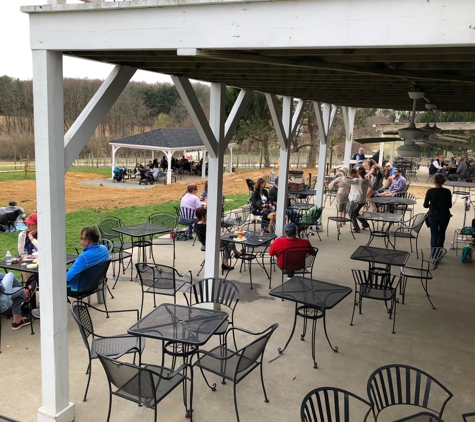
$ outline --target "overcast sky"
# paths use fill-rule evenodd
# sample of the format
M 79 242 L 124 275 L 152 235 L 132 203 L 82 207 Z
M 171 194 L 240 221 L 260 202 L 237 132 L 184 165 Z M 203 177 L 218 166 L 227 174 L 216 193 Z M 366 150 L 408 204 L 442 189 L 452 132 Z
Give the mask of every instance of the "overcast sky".
M 0 38 L 2 41 L 2 52 L 0 62 L 0 76 L 5 75 L 23 80 L 28 79 L 32 79 L 32 68 L 31 51 L 29 45 L 29 24 L 28 15 L 20 12 L 20 6 L 29 5 L 42 5 L 47 4 L 47 0 L 0 0 L 0 15 L 1 19 L 0 30 Z M 102 63 L 98 63 L 69 57 L 64 57 L 63 62 L 63 73 L 65 77 L 72 77 L 94 79 L 106 79 L 113 66 Z M 144 71 L 137 71 L 132 80 L 137 81 L 145 81 L 150 83 L 159 82 L 171 82 L 170 76 Z M 68 3 L 82 3 L 77 0 L 68 0 Z

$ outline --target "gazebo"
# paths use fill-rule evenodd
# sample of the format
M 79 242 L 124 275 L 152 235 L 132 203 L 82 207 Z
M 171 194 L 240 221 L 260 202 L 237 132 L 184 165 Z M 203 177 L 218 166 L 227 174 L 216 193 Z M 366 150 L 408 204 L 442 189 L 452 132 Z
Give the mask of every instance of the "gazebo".
M 149 150 L 152 152 L 152 160 L 155 156 L 155 152 L 158 151 L 164 153 L 169 164 L 174 153 L 180 152 L 186 155 L 188 151 L 200 151 L 203 158 L 205 158 L 206 148 L 197 130 L 193 128 L 163 128 L 135 135 L 110 142 L 112 149 L 112 170 L 116 165 L 115 159 L 117 151 L 121 148 L 129 148 Z M 231 142 L 228 146 L 230 152 L 228 168 L 231 173 L 232 165 L 232 148 L 234 144 Z M 169 170 L 167 173 L 167 184 L 171 183 L 171 178 L 172 174 Z M 202 178 L 206 177 L 205 165 L 202 168 Z

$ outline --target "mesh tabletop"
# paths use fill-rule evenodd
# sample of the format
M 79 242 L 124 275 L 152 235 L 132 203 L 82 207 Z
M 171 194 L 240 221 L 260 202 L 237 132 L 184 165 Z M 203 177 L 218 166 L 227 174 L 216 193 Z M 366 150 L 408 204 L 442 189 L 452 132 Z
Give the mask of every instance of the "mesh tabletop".
M 362 219 L 370 221 L 380 222 L 387 223 L 396 223 L 400 222 L 403 216 L 402 214 L 385 213 L 373 212 L 364 212 L 359 215 L 358 219 Z
M 277 237 L 275 234 L 267 233 L 260 233 L 252 231 L 246 231 L 241 235 L 246 239 L 242 242 L 237 239 L 238 235 L 233 233 L 228 233 L 220 237 L 222 241 L 227 241 L 239 243 L 244 244 L 250 246 L 258 246 L 263 245 L 271 241 Z
M 418 202 L 417 201 L 413 199 L 397 197 L 389 196 L 375 196 L 371 198 L 371 202 L 378 204 L 399 205 L 414 205 Z
M 350 259 L 362 261 L 371 263 L 375 263 L 387 265 L 392 265 L 401 266 L 405 265 L 409 257 L 410 253 L 406 251 L 388 249 L 368 246 L 359 246 L 355 252 L 351 255 Z
M 421 412 L 419 413 L 402 418 L 395 421 L 393 422 L 442 422 L 444 421 L 437 416 L 431 413 L 427 412 Z
M 331 309 L 352 292 L 352 288 L 322 281 L 296 276 L 294 277 L 272 290 L 268 293 L 273 296 L 285 299 L 321 309 Z
M 164 227 L 149 223 L 142 223 L 128 226 L 118 227 L 113 228 L 114 231 L 121 233 L 128 236 L 135 237 L 142 237 L 151 236 L 157 234 L 170 232 L 170 228 Z
M 305 211 L 306 210 L 310 210 L 314 205 L 315 204 L 305 203 L 291 203 L 293 204 L 289 207 L 288 208 L 301 210 Z
M 470 182 L 458 181 L 447 181 L 446 183 L 445 181 L 445 186 L 459 187 L 466 188 L 475 188 L 475 183 Z
M 207 309 L 165 303 L 152 310 L 151 312 L 129 328 L 128 333 L 135 335 L 168 341 L 178 342 L 197 346 L 205 344 L 218 328 L 227 318 L 228 314 L 224 312 Z
M 24 272 L 29 273 L 38 273 L 39 269 L 39 266 L 35 268 L 30 269 L 22 267 L 21 268 L 22 261 L 21 259 L 18 263 L 6 264 L 6 262 L 4 261 L 0 261 L 0 268 L 6 269 L 9 270 L 15 270 Z M 76 254 L 66 254 L 66 265 L 73 263 L 77 258 L 79 256 Z M 32 261 L 26 261 L 29 265 Z
M 306 189 L 304 190 L 292 192 L 289 191 L 288 193 L 294 195 L 302 195 L 311 196 L 316 195 L 316 190 L 314 189 Z

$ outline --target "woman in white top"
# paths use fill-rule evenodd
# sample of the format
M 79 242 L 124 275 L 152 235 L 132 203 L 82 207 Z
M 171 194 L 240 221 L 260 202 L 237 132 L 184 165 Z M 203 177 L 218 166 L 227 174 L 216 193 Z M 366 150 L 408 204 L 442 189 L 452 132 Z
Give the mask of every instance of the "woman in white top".
M 344 176 L 342 182 L 347 183 L 351 186 L 350 192 L 348 198 L 350 202 L 349 212 L 349 216 L 352 222 L 353 229 L 351 231 L 354 233 L 358 233 L 361 231 L 357 219 L 359 212 L 366 202 L 366 198 L 369 185 L 369 181 L 365 178 L 366 172 L 362 166 L 357 169 L 353 168 L 351 171 L 351 179 Z M 362 221 L 363 229 L 368 227 L 367 221 Z
M 197 222 L 196 214 L 196 210 L 201 207 L 201 203 L 199 199 L 196 195 L 198 188 L 196 183 L 190 183 L 187 188 L 187 192 L 182 196 L 180 204 L 180 216 L 179 220 L 180 224 L 188 225 L 188 238 L 192 240 L 192 236 L 193 226 Z

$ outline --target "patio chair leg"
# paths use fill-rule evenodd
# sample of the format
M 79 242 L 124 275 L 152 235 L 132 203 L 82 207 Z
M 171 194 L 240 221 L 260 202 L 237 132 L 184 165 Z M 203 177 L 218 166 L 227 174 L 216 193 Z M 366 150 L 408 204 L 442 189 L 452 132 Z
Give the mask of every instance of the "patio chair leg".
M 330 341 L 327 330 L 326 323 L 326 315 L 325 311 L 322 311 L 323 324 L 324 328 L 324 332 L 328 343 L 331 349 L 336 353 L 338 352 L 338 346 L 333 347 Z M 316 312 L 318 312 L 317 310 Z
M 395 330 L 396 314 L 396 301 L 395 294 L 392 300 L 392 304 L 393 318 L 393 325 L 392 334 L 395 334 Z
M 237 422 L 241 421 L 240 420 L 239 417 L 237 401 L 236 388 L 237 384 L 235 382 L 233 387 L 234 393 L 234 401 L 236 416 Z
M 357 296 L 358 293 L 355 288 L 355 295 L 353 307 L 352 318 L 351 316 L 350 326 L 353 326 L 353 322 L 355 310 L 357 303 L 358 305 Z
M 89 362 L 88 371 L 85 372 L 88 373 L 88 378 L 85 392 L 83 400 L 84 402 L 87 401 L 87 395 L 90 382 L 92 369 L 91 361 Z
M 424 286 L 424 282 L 422 279 L 421 282 L 422 286 L 431 305 L 433 309 L 433 310 L 437 310 L 436 309 L 430 298 L 430 294 L 429 296 L 428 291 L 427 285 L 428 283 L 428 279 L 425 280 L 425 284 Z
M 264 394 L 265 402 L 266 403 L 270 402 L 269 401 L 267 396 L 265 387 L 264 383 L 263 372 L 263 366 L 261 361 L 260 368 L 261 382 Z

